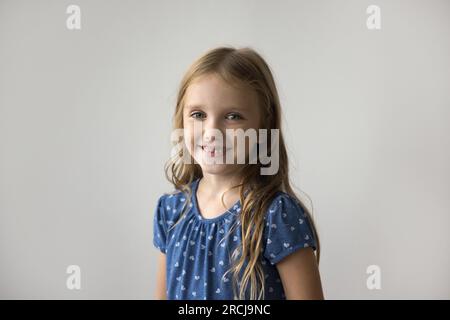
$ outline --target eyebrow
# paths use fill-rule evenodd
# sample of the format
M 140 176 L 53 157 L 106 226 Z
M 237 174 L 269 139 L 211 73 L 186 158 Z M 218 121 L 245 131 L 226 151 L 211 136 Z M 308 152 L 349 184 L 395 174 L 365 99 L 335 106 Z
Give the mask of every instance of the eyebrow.
M 205 108 L 205 105 L 201 104 L 192 104 L 190 105 L 185 105 L 185 109 L 187 110 L 191 110 L 197 108 Z M 233 110 L 241 112 L 243 112 L 246 110 L 240 106 L 236 105 L 230 105 L 224 108 L 228 109 Z
M 205 106 L 201 104 L 193 104 L 191 105 L 185 105 L 185 109 L 189 109 L 202 108 Z

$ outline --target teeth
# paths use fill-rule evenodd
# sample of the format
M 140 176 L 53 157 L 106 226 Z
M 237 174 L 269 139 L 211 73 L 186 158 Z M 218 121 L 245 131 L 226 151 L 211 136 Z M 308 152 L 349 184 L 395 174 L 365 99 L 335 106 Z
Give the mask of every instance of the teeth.
M 198 145 L 198 147 L 202 149 L 207 155 L 209 157 L 218 157 L 224 155 L 226 151 L 224 147 L 221 148 L 216 146 L 217 147 L 206 146 Z
M 217 148 L 217 149 L 213 147 L 204 146 L 203 149 L 204 150 L 210 152 L 214 152 L 212 151 L 219 152 L 220 152 L 220 148 Z
M 201 146 L 202 150 L 208 154 L 208 156 L 213 157 L 219 156 L 223 154 L 223 149 L 217 148 L 206 146 Z

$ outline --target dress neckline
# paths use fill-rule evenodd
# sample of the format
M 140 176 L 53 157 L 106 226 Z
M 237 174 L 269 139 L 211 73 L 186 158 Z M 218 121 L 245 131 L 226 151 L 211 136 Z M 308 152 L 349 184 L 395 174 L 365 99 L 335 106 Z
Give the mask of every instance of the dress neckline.
M 226 218 L 231 215 L 235 214 L 235 213 L 240 211 L 240 200 L 239 200 L 235 203 L 226 211 L 219 215 L 213 218 L 206 218 L 201 215 L 198 205 L 197 198 L 197 191 L 199 183 L 199 182 L 201 178 L 197 178 L 193 183 L 192 190 L 192 201 L 194 209 L 195 215 L 198 219 L 204 223 L 208 224 L 218 222 L 225 219 Z

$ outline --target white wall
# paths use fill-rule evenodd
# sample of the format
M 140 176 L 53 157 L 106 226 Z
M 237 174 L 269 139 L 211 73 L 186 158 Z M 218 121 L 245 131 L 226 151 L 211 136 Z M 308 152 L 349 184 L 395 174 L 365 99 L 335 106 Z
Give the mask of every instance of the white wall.
M 157 198 L 171 187 L 164 179 L 163 166 L 169 154 L 170 121 L 180 79 L 191 62 L 206 50 L 220 45 L 249 46 L 259 51 L 272 67 L 279 87 L 292 166 L 292 181 L 311 198 L 322 242 L 321 272 L 326 297 L 332 299 L 450 298 L 450 237 L 448 233 L 450 201 L 450 38 L 449 1 L 207 1 L 34 1 L 0 0 L 0 298 L 130 298 L 151 299 L 155 281 L 155 259 L 157 252 L 152 245 L 152 220 Z M 73 264 L 80 265 L 82 274 L 82 290 L 66 289 L 66 267 Z M 67 30 L 65 9 L 72 3 L 81 7 L 81 30 Z M 381 267 L 381 290 L 368 290 L 366 286 L 366 267 L 373 264 Z M 371 3 L 381 7 L 381 30 L 368 30 L 366 9 Z

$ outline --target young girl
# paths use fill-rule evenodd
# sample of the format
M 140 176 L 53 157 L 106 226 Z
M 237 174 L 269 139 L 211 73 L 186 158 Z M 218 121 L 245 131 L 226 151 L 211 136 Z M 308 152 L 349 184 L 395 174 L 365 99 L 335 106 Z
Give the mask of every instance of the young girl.
M 166 166 L 166 175 L 176 188 L 174 193 L 162 195 L 159 199 L 154 218 L 154 244 L 161 252 L 159 256 L 156 295 L 158 299 L 323 299 L 318 267 L 320 253 L 318 237 L 310 214 L 294 193 L 289 183 L 287 154 L 282 135 L 278 134 L 277 151 L 274 147 L 272 129 L 280 129 L 281 110 L 274 79 L 268 66 L 261 56 L 249 48 L 237 49 L 225 47 L 211 50 L 194 62 L 181 82 L 174 118 L 174 128 L 183 131 L 182 143 L 186 148 L 180 148 Z M 256 162 L 249 162 L 250 140 L 246 139 L 245 164 L 236 160 L 236 149 L 229 149 L 228 140 L 217 139 L 217 133 L 232 132 L 267 129 L 269 149 L 267 153 L 278 158 L 279 163 L 275 173 L 263 175 L 261 169 L 268 167 L 267 161 L 261 161 L 259 154 Z M 205 161 L 231 154 L 234 161 Z M 257 150 L 261 144 L 252 144 Z M 200 125 L 202 130 L 194 129 Z

